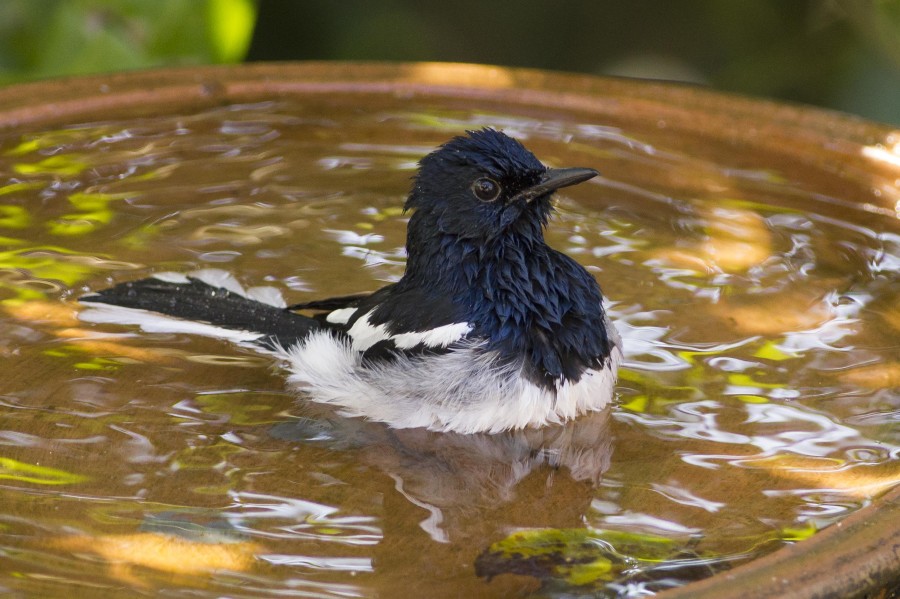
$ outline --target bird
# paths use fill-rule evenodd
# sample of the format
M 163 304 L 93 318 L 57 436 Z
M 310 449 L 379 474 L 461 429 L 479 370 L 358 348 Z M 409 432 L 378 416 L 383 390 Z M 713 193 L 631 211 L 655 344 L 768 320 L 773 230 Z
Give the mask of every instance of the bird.
M 210 268 L 188 274 L 164 272 L 82 296 L 79 300 L 103 309 L 83 310 L 82 321 L 141 325 L 147 331 L 186 332 L 229 339 L 274 355 L 287 368 L 289 385 L 311 400 L 336 406 L 340 415 L 380 421 L 394 428 L 418 428 L 466 434 L 493 433 L 566 422 L 588 412 L 602 410 L 611 403 L 622 355 L 621 339 L 606 312 L 600 285 L 579 262 L 546 244 L 544 233 L 554 209 L 554 192 L 591 179 L 600 174 L 592 168 L 547 168 L 521 142 L 495 128 L 482 128 L 451 139 L 420 159 L 403 211 L 408 214 L 405 273 L 398 281 L 372 292 L 289 304 L 271 287 L 244 289 L 232 274 Z

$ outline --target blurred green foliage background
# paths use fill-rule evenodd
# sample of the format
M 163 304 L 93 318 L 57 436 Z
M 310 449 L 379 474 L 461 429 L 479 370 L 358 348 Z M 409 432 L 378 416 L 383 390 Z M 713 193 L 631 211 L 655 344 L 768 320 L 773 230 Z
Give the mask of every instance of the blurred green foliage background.
M 412 0 L 317 2 L 306 0 L 0 0 L 0 85 L 37 78 L 159 66 L 267 60 L 430 60 L 471 62 L 685 81 L 728 91 L 809 103 L 851 112 L 880 121 L 900 124 L 900 0 L 629 0 L 562 0 L 540 2 L 467 0 L 431 3 Z
M 256 3 L 252 0 L 0 0 L 0 84 L 39 78 L 113 71 L 158 66 L 238 62 L 246 55 L 256 17 Z

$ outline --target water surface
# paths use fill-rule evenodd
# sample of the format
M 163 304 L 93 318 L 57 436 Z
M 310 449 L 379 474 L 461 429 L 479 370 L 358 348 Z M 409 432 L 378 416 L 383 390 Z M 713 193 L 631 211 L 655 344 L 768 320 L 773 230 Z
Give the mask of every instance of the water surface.
M 899 226 L 882 211 L 867 209 L 868 184 L 796 161 L 672 133 L 662 124 L 593 123 L 558 114 L 475 111 L 456 105 L 373 99 L 362 110 L 355 98 L 228 105 L 194 114 L 96 123 L 0 136 L 0 350 L 5 370 L 0 392 L 0 591 L 92 597 L 103 595 L 367 597 L 418 596 L 639 596 L 709 575 L 804 538 L 849 514 L 900 481 Z M 79 322 L 79 294 L 163 270 L 228 269 L 247 285 L 274 285 L 293 301 L 372 290 L 402 276 L 406 217 L 400 211 L 417 159 L 453 135 L 482 126 L 499 127 L 523 140 L 547 165 L 596 167 L 603 176 L 563 191 L 547 239 L 596 273 L 627 347 L 615 408 L 563 426 L 497 435 L 438 434 L 346 419 L 291 394 L 276 363 L 249 350 L 218 341 Z

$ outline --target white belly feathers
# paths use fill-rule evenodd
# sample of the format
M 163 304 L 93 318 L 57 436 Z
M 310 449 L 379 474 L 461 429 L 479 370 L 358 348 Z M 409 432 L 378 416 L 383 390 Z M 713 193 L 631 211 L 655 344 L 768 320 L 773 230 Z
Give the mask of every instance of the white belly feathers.
M 290 384 L 310 394 L 312 400 L 341 406 L 343 415 L 361 416 L 387 423 L 398 428 L 424 427 L 433 430 L 463 433 L 490 432 L 561 422 L 586 412 L 603 409 L 612 399 L 616 370 L 623 357 L 617 346 L 603 369 L 586 371 L 577 383 L 564 382 L 552 390 L 530 383 L 522 374 L 522 364 L 503 364 L 495 352 L 484 350 L 482 343 L 464 344 L 445 353 L 410 356 L 399 354 L 394 360 L 363 364 L 362 356 L 348 340 L 341 339 L 329 332 L 316 332 L 303 342 L 284 351 L 283 356 L 288 362 Z

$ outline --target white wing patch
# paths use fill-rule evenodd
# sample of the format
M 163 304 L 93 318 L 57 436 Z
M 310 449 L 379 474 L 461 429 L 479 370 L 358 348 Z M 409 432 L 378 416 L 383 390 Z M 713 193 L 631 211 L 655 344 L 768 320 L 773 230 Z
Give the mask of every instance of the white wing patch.
M 352 340 L 352 349 L 358 352 L 362 352 L 381 341 L 392 337 L 387 333 L 386 324 L 373 325 L 368 321 L 374 309 L 358 319 L 351 328 L 347 332 Z
M 329 313 L 326 317 L 327 322 L 335 324 L 347 324 L 352 317 L 357 312 L 357 307 L 352 307 L 348 308 L 338 309 Z
M 398 349 L 409 349 L 421 344 L 431 348 L 447 348 L 450 344 L 462 339 L 472 330 L 472 326 L 466 322 L 443 325 L 430 330 L 391 334 L 387 331 L 388 323 L 373 325 L 369 320 L 375 308 L 358 319 L 347 332 L 352 340 L 352 349 L 358 352 L 363 352 L 381 341 L 392 340 Z M 327 317 L 330 321 L 333 312 Z
M 452 343 L 461 339 L 467 335 L 474 328 L 467 322 L 444 325 L 427 331 L 402 333 L 393 336 L 392 339 L 398 349 L 409 349 L 421 344 L 431 348 L 445 348 Z

